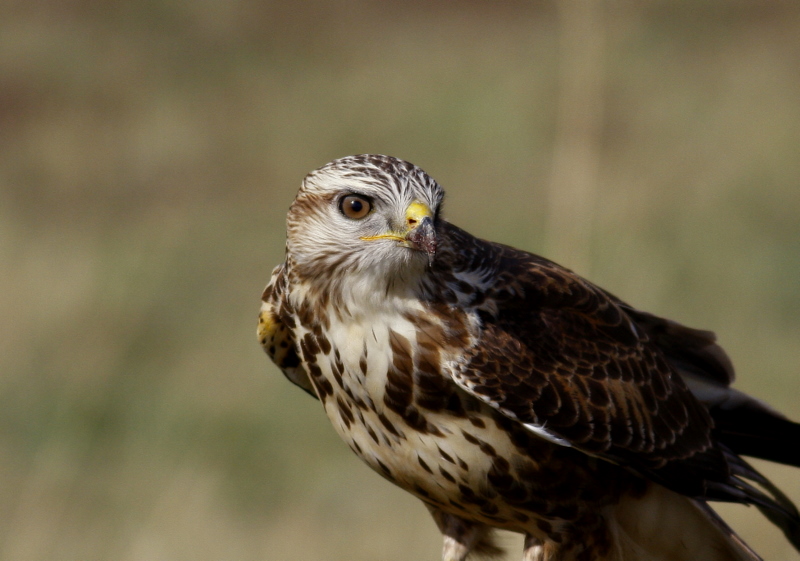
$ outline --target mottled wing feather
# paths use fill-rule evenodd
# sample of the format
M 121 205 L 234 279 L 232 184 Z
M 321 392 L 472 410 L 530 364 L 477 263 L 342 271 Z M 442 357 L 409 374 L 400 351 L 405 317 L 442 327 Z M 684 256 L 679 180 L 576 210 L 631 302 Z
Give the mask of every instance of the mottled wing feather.
M 676 322 L 637 310 L 619 301 L 614 297 L 609 295 L 636 323 L 659 348 L 667 358 L 681 373 L 685 373 L 714 384 L 727 387 L 734 381 L 735 375 L 732 363 L 726 352 L 716 342 L 716 335 L 710 331 L 689 328 Z
M 693 393 L 707 408 L 714 422 L 714 436 L 737 454 L 751 456 L 796 466 L 800 466 L 800 448 L 784 444 L 800 441 L 800 424 L 793 422 L 766 404 L 730 387 L 735 377 L 733 366 L 725 351 L 716 343 L 716 337 L 713 332 L 689 328 L 676 322 L 634 309 L 624 304 L 619 304 L 625 311 L 659 348 Z
M 459 385 L 535 431 L 590 453 L 628 466 L 684 494 L 706 497 L 709 480 L 728 484 L 730 476 L 723 454 L 711 444 L 712 421 L 704 407 L 696 400 L 660 350 L 617 303 L 603 291 L 571 272 L 541 258 L 497 244 L 484 243 L 473 249 L 494 255 L 481 261 L 494 261 L 500 280 L 483 305 L 480 341 L 470 350 L 465 367 L 453 375 Z
M 312 385 L 298 355 L 293 329 L 294 321 L 288 309 L 288 303 L 285 299 L 286 276 L 284 266 L 280 265 L 274 269 L 269 283 L 263 292 L 257 332 L 258 339 L 267 354 L 290 381 L 300 387 L 312 396 L 317 397 Z

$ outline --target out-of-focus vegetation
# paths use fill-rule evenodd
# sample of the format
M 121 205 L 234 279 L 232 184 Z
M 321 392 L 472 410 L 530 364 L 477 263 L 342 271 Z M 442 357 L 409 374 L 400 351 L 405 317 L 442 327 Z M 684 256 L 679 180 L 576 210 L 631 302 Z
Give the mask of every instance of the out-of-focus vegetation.
M 377 560 L 438 559 L 439 536 L 422 505 L 370 472 L 338 441 L 317 403 L 282 378 L 256 345 L 254 330 L 261 289 L 282 257 L 285 213 L 305 172 L 339 156 L 366 151 L 408 158 L 436 177 L 448 191 L 447 216 L 478 235 L 539 252 L 573 267 L 638 307 L 717 332 L 739 368 L 738 386 L 800 419 L 800 8 L 793 2 L 616 2 L 588 12 L 534 2 L 334 2 L 4 1 L 0 7 L 0 558 L 10 560 Z M 800 559 L 755 509 L 725 506 L 724 514 L 768 559 Z M 800 500 L 800 471 L 760 464 L 796 500 Z

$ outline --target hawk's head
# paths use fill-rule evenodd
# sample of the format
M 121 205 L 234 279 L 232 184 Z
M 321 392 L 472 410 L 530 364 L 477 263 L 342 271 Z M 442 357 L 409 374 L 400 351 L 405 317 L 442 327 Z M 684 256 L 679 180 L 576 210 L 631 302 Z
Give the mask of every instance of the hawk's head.
M 338 281 L 349 283 L 375 283 L 373 289 L 385 290 L 387 279 L 392 286 L 400 286 L 417 278 L 433 260 L 437 249 L 437 218 L 443 195 L 441 187 L 421 169 L 405 161 L 383 155 L 359 155 L 338 159 L 308 174 L 288 214 L 287 229 L 287 250 L 296 271 L 301 277 L 330 280 L 329 288 L 335 288 Z

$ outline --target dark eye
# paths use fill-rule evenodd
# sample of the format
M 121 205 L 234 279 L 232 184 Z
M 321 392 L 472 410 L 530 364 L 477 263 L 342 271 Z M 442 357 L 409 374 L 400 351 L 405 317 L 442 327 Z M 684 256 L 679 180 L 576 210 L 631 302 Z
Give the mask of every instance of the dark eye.
M 349 195 L 342 198 L 340 202 L 340 210 L 346 217 L 357 220 L 366 217 L 372 209 L 372 205 L 370 201 L 364 197 L 356 195 Z

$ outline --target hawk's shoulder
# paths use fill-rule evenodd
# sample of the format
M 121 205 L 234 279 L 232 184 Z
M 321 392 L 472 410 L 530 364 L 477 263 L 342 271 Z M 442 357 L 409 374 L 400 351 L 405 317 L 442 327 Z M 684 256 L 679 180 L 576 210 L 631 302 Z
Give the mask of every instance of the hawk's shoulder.
M 287 292 L 288 274 L 285 263 L 274 268 L 270 281 L 262 294 L 262 302 L 257 331 L 258 340 L 268 355 L 290 381 L 297 385 L 314 397 L 316 395 L 298 356 L 294 331 L 295 325 Z
M 691 393 L 663 350 L 631 313 L 632 308 L 571 271 L 541 257 L 498 244 L 473 238 L 462 231 L 453 231 L 460 249 L 452 259 L 451 269 L 455 277 L 481 279 L 483 293 L 472 308 L 479 322 L 477 342 L 451 375 L 460 386 L 544 438 L 625 465 L 669 487 L 694 497 L 714 495 L 709 489 L 717 484 L 727 487 L 731 483 L 725 454 L 715 446 L 712 436 L 713 422 L 706 410 Z

